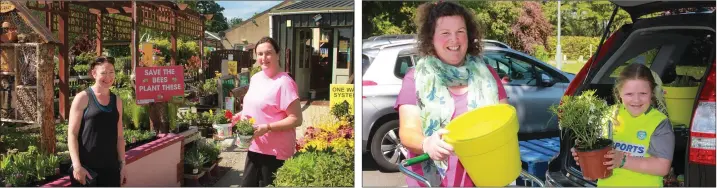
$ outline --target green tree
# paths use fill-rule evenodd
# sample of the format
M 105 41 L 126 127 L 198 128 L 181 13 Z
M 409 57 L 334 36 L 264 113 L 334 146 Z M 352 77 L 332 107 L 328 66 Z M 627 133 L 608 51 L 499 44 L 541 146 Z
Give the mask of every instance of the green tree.
M 200 13 L 209 14 L 213 14 L 212 20 L 207 20 L 205 24 L 206 24 L 206 30 L 212 32 L 216 32 L 228 30 L 229 26 L 227 21 L 222 12 L 226 9 L 214 1 L 184 1 L 184 3 L 188 4 L 188 7 Z
M 233 18 L 230 20 L 229 27 L 233 27 L 234 26 L 242 23 L 243 21 L 243 19 L 241 18 Z
M 609 21 L 611 15 L 615 6 L 610 1 L 567 1 L 561 3 L 561 35 L 570 36 L 583 36 L 598 37 L 602 35 Z M 543 12 L 553 26 L 557 26 L 557 1 L 544 1 L 542 4 Z M 629 14 L 623 10 L 621 8 L 615 18 L 614 22 L 611 25 L 610 31 L 613 32 L 623 25 L 631 22 Z M 557 35 L 557 29 L 551 34 L 553 35 Z
M 538 2 L 530 1 L 525 1 L 521 3 L 522 7 L 520 15 L 511 27 L 510 40 L 508 40 L 512 47 L 516 49 L 533 55 L 535 51 L 535 47 L 540 46 L 547 48 L 546 44 L 548 36 L 551 35 L 552 27 L 543 14 L 540 4 Z

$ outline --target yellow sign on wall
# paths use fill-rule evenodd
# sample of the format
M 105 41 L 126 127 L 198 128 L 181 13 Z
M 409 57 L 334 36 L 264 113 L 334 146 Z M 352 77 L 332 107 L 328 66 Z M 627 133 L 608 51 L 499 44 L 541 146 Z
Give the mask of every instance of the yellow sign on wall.
M 332 109 L 335 105 L 340 104 L 345 102 L 348 103 L 349 107 L 349 112 L 352 116 L 354 113 L 354 85 L 352 84 L 331 84 L 330 87 L 330 109 Z
M 237 61 L 228 61 L 227 66 L 228 64 L 228 70 L 230 75 L 236 75 L 238 74 L 237 65 Z

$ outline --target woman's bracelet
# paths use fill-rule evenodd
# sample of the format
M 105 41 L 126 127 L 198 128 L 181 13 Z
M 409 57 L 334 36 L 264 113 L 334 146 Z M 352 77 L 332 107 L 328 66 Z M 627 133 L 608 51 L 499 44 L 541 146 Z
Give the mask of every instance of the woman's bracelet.
M 627 155 L 625 154 L 623 154 L 622 160 L 620 165 L 619 168 L 623 168 L 624 164 L 625 166 Z

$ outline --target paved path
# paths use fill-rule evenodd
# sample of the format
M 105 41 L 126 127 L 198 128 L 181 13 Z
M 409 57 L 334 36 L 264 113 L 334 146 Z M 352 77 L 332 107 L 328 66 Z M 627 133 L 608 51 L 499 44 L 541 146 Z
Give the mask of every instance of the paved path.
M 377 165 L 369 153 L 365 152 L 367 153 L 363 153 L 362 159 L 363 165 L 362 170 L 363 170 L 362 174 L 363 182 L 362 186 L 365 187 L 379 186 L 382 187 L 407 187 L 405 179 L 405 175 L 399 172 L 382 172 L 378 170 Z
M 246 155 L 246 151 L 239 151 L 234 148 L 227 148 L 229 151 L 223 151 L 220 156 L 224 158 L 220 163 L 219 166 L 228 167 L 231 169 L 218 181 L 212 186 L 217 187 L 237 187 L 241 184 Z M 329 106 L 309 105 L 302 104 L 303 121 L 302 126 L 298 127 L 296 131 L 297 132 L 296 137 L 298 139 L 302 137 L 307 127 L 314 125 L 329 117 Z M 231 142 L 235 139 L 227 139 L 227 142 Z

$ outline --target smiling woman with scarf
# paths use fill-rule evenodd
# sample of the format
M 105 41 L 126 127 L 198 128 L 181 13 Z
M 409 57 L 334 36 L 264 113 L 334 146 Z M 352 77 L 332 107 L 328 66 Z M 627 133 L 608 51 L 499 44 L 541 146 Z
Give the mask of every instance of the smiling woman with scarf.
M 443 187 L 458 187 L 475 186 L 458 159 L 453 153 L 452 146 L 443 141 L 441 137 L 447 132 L 443 127 L 454 118 L 468 111 L 487 105 L 502 103 L 507 104 L 506 93 L 495 70 L 486 64 L 479 55 L 482 49 L 482 45 L 472 41 L 480 41 L 482 36 L 471 12 L 459 5 L 451 2 L 425 3 L 418 8 L 418 30 L 419 50 L 422 56 L 413 69 L 408 71 L 403 80 L 403 84 L 394 107 L 399 111 L 400 131 L 401 144 L 409 150 L 408 159 L 427 152 L 432 160 L 408 168 L 425 177 L 434 185 L 439 185 Z M 408 186 L 425 186 L 410 178 L 406 178 Z

